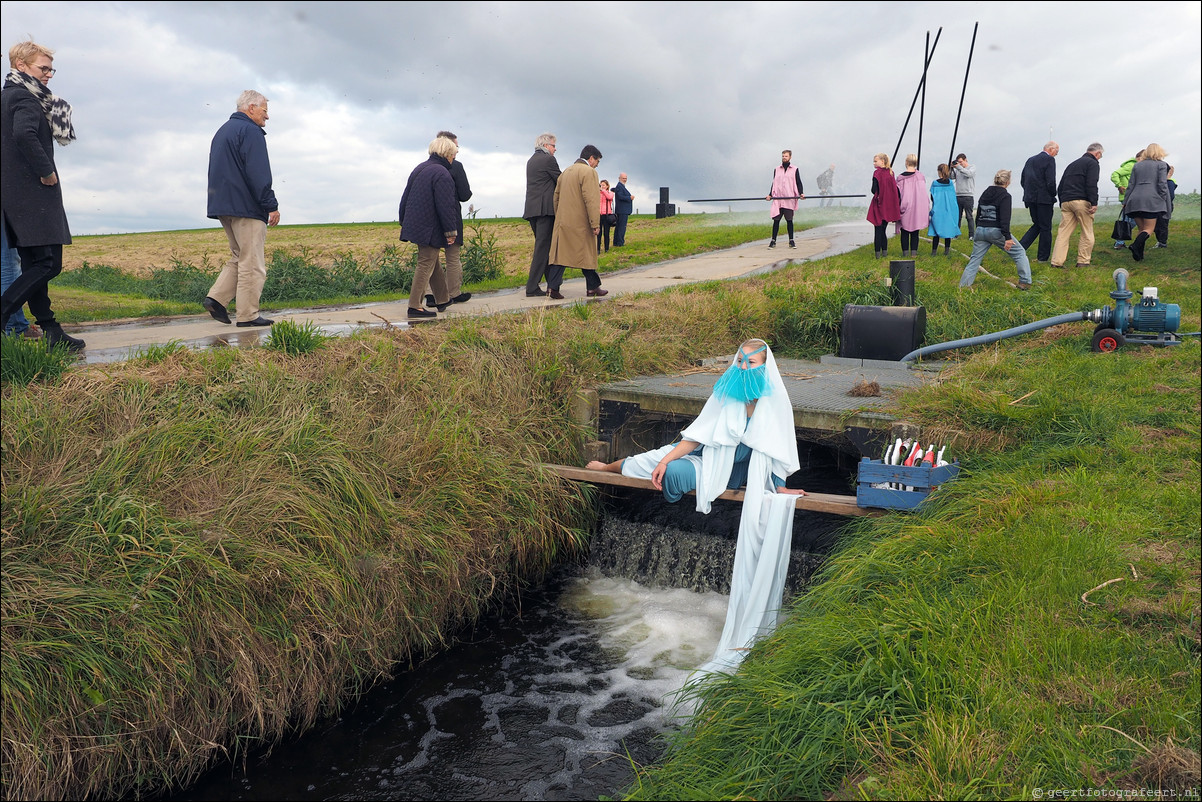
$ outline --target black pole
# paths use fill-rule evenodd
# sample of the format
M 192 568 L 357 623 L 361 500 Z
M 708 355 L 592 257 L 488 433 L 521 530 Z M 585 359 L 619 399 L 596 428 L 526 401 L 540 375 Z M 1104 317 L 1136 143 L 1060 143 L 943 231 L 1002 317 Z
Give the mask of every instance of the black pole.
M 897 154 L 900 149 L 902 141 L 920 92 L 925 84 L 926 75 L 929 64 L 940 37 L 942 28 L 937 31 L 935 41 L 924 63 L 924 68 L 918 89 L 917 89 L 904 125 L 892 158 L 891 163 L 896 162 Z
M 925 79 L 922 86 L 920 109 L 920 118 L 918 136 L 918 141 L 916 157 L 917 160 L 916 171 L 921 164 L 921 156 L 922 136 L 924 127 L 925 107 Z M 929 57 L 929 47 L 930 37 L 928 31 L 926 35 L 926 44 L 924 47 L 924 65 Z
M 951 147 L 947 161 L 948 166 L 953 164 L 953 156 L 955 152 L 955 144 L 957 136 L 967 84 L 976 39 L 978 23 L 974 23 L 974 30 L 967 63 L 964 82 L 952 140 Z

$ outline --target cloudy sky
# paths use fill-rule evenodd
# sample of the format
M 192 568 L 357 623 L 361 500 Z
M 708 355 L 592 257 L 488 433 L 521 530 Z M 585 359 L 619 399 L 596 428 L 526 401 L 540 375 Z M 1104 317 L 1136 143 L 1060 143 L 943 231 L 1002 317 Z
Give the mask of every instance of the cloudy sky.
M 612 181 L 625 170 L 638 212 L 651 213 L 664 185 L 682 213 L 727 208 L 685 203 L 686 199 L 762 196 L 782 149 L 791 148 L 810 192 L 816 175 L 834 162 L 838 193 L 866 193 L 875 152 L 894 153 L 922 73 L 924 41 L 942 29 L 927 80 L 921 166 L 928 177 L 950 153 L 974 26 L 979 23 L 955 146 L 978 167 L 978 195 L 1000 167 L 1016 170 L 1051 137 L 1061 143 L 1060 169 L 1096 139 L 1104 144 L 1103 177 L 1153 140 L 1165 146 L 1182 192 L 1202 187 L 1201 3 L 705 3 L 639 3 L 2 2 L 4 48 L 30 36 L 57 52 L 51 89 L 73 105 L 78 141 L 57 153 L 71 227 L 76 234 L 207 228 L 205 179 L 209 142 L 244 88 L 260 89 L 269 99 L 268 141 L 283 224 L 394 220 L 404 182 L 439 128 L 457 132 L 480 216 L 521 216 L 526 164 L 539 132 L 558 135 L 560 165 L 566 167 L 587 143 L 605 153 L 599 173 Z M 915 108 L 898 157 L 917 150 L 919 109 Z

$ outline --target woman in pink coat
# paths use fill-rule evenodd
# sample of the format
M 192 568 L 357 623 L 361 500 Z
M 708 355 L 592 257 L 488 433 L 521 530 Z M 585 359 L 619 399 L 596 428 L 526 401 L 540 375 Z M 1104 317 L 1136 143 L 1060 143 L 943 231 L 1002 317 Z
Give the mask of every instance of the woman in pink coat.
M 917 256 L 920 229 L 928 225 L 930 212 L 930 200 L 924 175 L 918 171 L 917 155 L 908 153 L 905 161 L 907 170 L 896 178 L 900 196 L 900 225 L 903 257 L 913 258 Z
M 597 246 L 598 254 L 602 253 L 602 238 L 604 238 L 604 251 L 608 251 L 610 247 L 610 231 L 616 223 L 616 217 L 614 210 L 615 193 L 610 190 L 610 183 L 606 180 L 600 180 L 600 221 L 601 231 L 597 236 Z

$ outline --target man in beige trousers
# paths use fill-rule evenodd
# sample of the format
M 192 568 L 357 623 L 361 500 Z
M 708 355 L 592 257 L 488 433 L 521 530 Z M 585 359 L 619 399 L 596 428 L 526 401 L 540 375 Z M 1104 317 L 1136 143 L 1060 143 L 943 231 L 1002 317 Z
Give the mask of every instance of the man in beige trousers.
M 227 236 L 232 255 L 202 303 L 213 318 L 228 325 L 231 321 L 225 305 L 235 300 L 238 327 L 271 326 L 273 321 L 260 315 L 259 302 L 266 277 L 265 236 L 267 227 L 277 225 L 280 218 L 277 200 L 272 188 L 272 178 L 265 138 L 265 125 L 268 118 L 268 101 L 261 93 L 246 89 L 238 98 L 236 111 L 218 131 L 212 140 L 209 163 L 207 216 L 220 221 Z

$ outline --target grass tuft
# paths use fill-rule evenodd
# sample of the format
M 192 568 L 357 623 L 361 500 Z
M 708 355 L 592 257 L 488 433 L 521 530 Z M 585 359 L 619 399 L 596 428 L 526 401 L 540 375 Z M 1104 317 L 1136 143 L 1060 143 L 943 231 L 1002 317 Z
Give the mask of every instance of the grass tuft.
M 264 346 L 292 355 L 312 353 L 333 337 L 322 333 L 321 329 L 311 321 L 300 325 L 288 320 L 282 320 L 274 324 Z
M 68 351 L 65 345 L 49 346 L 46 338 L 30 339 L 20 335 L 3 334 L 0 338 L 0 384 L 25 385 L 36 382 L 48 383 L 56 381 L 77 359 Z

